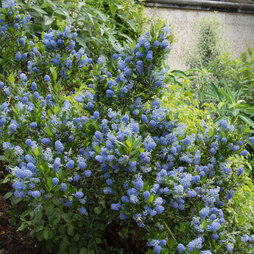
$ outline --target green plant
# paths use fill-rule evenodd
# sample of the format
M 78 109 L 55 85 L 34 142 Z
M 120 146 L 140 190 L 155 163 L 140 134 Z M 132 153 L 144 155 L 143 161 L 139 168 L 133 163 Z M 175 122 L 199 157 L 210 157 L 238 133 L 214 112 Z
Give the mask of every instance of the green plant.
M 224 87 L 224 84 L 227 84 L 231 90 L 235 91 L 240 90 L 241 92 L 241 99 L 245 101 L 248 105 L 254 106 L 253 100 L 254 92 L 254 50 L 249 48 L 248 52 L 242 53 L 241 58 L 234 58 L 227 54 L 221 56 L 209 66 L 209 70 L 217 70 L 215 73 L 217 86 Z
M 142 10 L 142 4 L 137 4 L 132 0 L 124 1 L 120 0 L 104 1 L 95 1 L 59 0 L 55 1 L 47 0 L 32 0 L 28 1 L 24 0 L 17 0 L 17 2 L 21 8 L 21 10 L 29 11 L 32 17 L 33 21 L 29 26 L 27 30 L 28 33 L 39 36 L 50 28 L 56 29 L 59 27 L 59 23 L 63 21 L 74 27 L 78 31 L 78 35 L 75 39 L 77 43 L 77 46 L 85 48 L 87 54 L 93 57 L 103 56 L 107 59 L 110 59 L 112 51 L 118 47 L 123 45 L 126 41 L 130 42 L 136 39 L 140 36 L 142 30 L 142 26 L 145 20 Z
M 176 120 L 186 125 L 186 129 L 190 135 L 192 133 L 197 133 L 204 122 L 212 126 L 212 120 L 208 108 L 204 108 L 200 109 L 199 107 L 200 103 L 195 97 L 195 95 L 190 89 L 192 82 L 190 78 L 189 78 L 187 74 L 179 70 L 171 70 L 167 72 L 167 76 L 166 80 L 170 85 L 163 94 L 162 101 L 162 105 L 168 108 L 172 114 L 172 119 Z
M 193 68 L 198 68 L 200 69 L 205 68 L 212 62 L 217 59 L 219 55 L 223 52 L 223 46 L 221 36 L 221 25 L 219 20 L 217 16 L 213 16 L 208 18 L 202 18 L 199 22 L 197 30 L 196 43 L 194 47 L 187 56 L 187 65 Z
M 224 120 L 215 127 L 209 125 L 204 121 L 194 133 L 187 130 L 159 100 L 162 96 L 166 78 L 166 71 L 162 70 L 161 61 L 169 50 L 172 37 L 169 27 L 158 24 L 152 26 L 149 32 L 139 37 L 138 42 L 128 45 L 113 55 L 115 69 L 113 73 L 101 57 L 91 64 L 83 50 L 75 51 L 73 37 L 78 36 L 68 25 L 57 30 L 50 30 L 34 42 L 28 41 L 22 29 L 23 16 L 19 16 L 12 0 L 6 0 L 3 6 L 0 28 L 3 57 L 7 57 L 8 47 L 5 42 L 11 33 L 17 33 L 18 41 L 14 41 L 13 53 L 9 57 L 15 56 L 15 61 L 22 61 L 16 51 L 20 44 L 25 47 L 21 49 L 32 58 L 29 65 L 34 64 L 28 72 L 16 69 L 14 64 L 10 70 L 6 68 L 1 76 L 0 139 L 4 161 L 8 164 L 6 169 L 13 188 L 9 195 L 16 206 L 16 218 L 20 218 L 20 230 L 25 230 L 31 237 L 35 238 L 46 253 L 53 252 L 70 254 L 85 253 L 117 253 L 131 249 L 126 243 L 134 245 L 135 250 L 150 253 L 174 253 L 178 252 L 207 253 L 216 252 L 220 253 L 236 251 L 251 254 L 251 244 L 254 240 L 252 236 L 236 235 L 237 230 L 227 225 L 224 210 L 238 188 L 244 183 L 246 175 L 243 168 L 239 168 L 237 163 L 230 161 L 233 156 L 239 159 L 249 156 L 242 135 Z M 171 71 L 169 75 L 171 79 L 179 75 L 186 76 L 183 72 Z M 69 85 L 74 79 L 77 83 L 75 88 L 68 92 Z M 112 243 L 109 238 L 109 231 L 119 241 Z M 83 85 L 82 76 L 85 71 L 87 80 Z M 31 56 L 35 49 L 37 54 Z M 254 143 L 254 137 L 249 141 Z
M 213 98 L 212 102 L 215 104 L 214 111 L 214 118 L 215 122 L 219 122 L 222 118 L 226 119 L 231 122 L 243 131 L 245 127 L 240 124 L 242 121 L 246 126 L 246 124 L 251 128 L 253 133 L 254 123 L 251 118 L 254 116 L 254 107 L 245 103 L 244 100 L 240 99 L 242 94 L 241 90 L 235 91 L 237 92 L 232 92 L 230 88 L 226 84 L 224 89 L 216 86 L 215 84 L 211 83 L 210 87 L 210 91 L 203 94 L 209 98 Z M 240 119 L 240 123 L 239 122 Z

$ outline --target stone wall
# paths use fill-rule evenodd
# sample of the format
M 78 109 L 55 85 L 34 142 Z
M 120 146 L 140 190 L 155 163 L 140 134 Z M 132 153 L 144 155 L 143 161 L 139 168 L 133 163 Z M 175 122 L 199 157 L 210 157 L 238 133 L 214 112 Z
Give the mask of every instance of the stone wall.
M 169 22 L 173 28 L 174 37 L 175 37 L 173 46 L 168 59 L 168 63 L 172 69 L 180 69 L 184 70 L 187 69 L 185 63 L 186 59 L 186 55 L 189 49 L 192 48 L 195 43 L 195 37 L 198 23 L 201 18 L 210 16 L 215 14 L 214 12 L 204 11 L 189 10 L 165 8 L 146 7 L 146 13 L 148 17 L 156 19 L 161 18 Z M 222 36 L 231 46 L 231 51 L 234 56 L 238 56 L 249 48 L 254 48 L 254 15 L 247 14 L 233 13 L 220 12 L 216 14 L 222 25 L 223 31 Z

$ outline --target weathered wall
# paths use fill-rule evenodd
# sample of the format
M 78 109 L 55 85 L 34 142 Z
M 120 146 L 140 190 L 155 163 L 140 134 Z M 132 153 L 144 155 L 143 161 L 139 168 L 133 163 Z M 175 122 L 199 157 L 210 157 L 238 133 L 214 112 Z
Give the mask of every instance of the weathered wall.
M 172 69 L 188 69 L 185 65 L 186 57 L 186 52 L 194 45 L 197 25 L 201 18 L 210 16 L 215 14 L 213 12 L 189 10 L 165 8 L 146 7 L 147 16 L 151 18 L 161 18 L 168 21 L 172 25 L 175 39 L 174 38 L 174 43 L 168 59 L 168 63 Z M 254 15 L 234 13 L 229 13 L 221 12 L 217 14 L 223 28 L 223 39 L 228 41 L 231 45 L 233 56 L 238 56 L 249 48 L 254 48 Z

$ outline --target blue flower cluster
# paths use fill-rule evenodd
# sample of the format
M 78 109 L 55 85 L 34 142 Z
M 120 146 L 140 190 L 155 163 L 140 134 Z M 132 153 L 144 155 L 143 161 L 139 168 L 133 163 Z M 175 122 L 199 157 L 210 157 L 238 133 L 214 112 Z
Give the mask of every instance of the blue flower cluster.
M 18 43 L 22 46 L 28 45 L 31 60 L 27 61 L 29 73 L 20 70 L 16 76 L 11 76 L 0 83 L 0 89 L 2 94 L 0 106 L 0 130 L 1 146 L 5 157 L 8 162 L 7 170 L 12 176 L 15 196 L 24 200 L 37 212 L 43 213 L 48 201 L 52 199 L 55 206 L 73 215 L 79 223 L 86 225 L 89 221 L 85 217 L 90 218 L 99 214 L 96 220 L 105 224 L 115 221 L 121 225 L 135 223 L 147 241 L 147 247 L 158 253 L 170 251 L 184 253 L 199 252 L 205 254 L 213 253 L 219 244 L 223 252 L 233 252 L 239 242 L 251 251 L 254 237 L 246 234 L 236 236 L 228 231 L 225 208 L 245 176 L 244 168 L 230 161 L 233 156 L 240 158 L 248 156 L 244 141 L 226 121 L 221 121 L 219 128 L 214 128 L 204 123 L 197 134 L 188 134 L 184 125 L 172 119 L 170 110 L 162 107 L 158 97 L 164 85 L 165 70 L 159 70 L 159 63 L 170 48 L 168 40 L 170 32 L 168 27 L 141 36 L 134 47 L 127 47 L 114 54 L 115 71 L 109 71 L 101 58 L 97 59 L 97 63 L 89 75 L 88 84 L 74 94 L 61 94 L 52 84 L 52 77 L 49 73 L 52 66 L 56 68 L 63 78 L 69 78 L 70 71 L 88 72 L 92 60 L 86 56 L 83 49 L 75 52 L 73 39 L 77 36 L 76 32 L 72 32 L 71 27 L 66 26 L 58 31 L 50 30 L 43 38 L 44 51 L 39 52 L 32 41 L 28 42 L 25 36 L 19 38 Z M 188 226 L 188 234 L 178 235 L 183 224 Z M 17 63 L 22 60 L 22 52 L 15 54 L 14 59 Z M 14 8 L 11 1 L 7 1 L 7 10 Z M 42 83 L 47 84 L 43 91 L 37 88 Z M 90 231 L 84 238 L 89 238 Z M 254 142 L 254 136 L 249 141 Z M 173 242 L 168 238 L 174 238 Z
M 64 79 L 62 84 L 73 90 L 73 85 L 78 75 L 83 78 L 88 74 L 91 69 L 87 67 L 92 64 L 92 59 L 88 57 L 83 48 L 75 51 L 75 42 L 74 40 L 77 36 L 77 32 L 74 31 L 73 27 L 66 25 L 61 26 L 57 32 L 51 29 L 46 33 L 43 34 L 43 38 L 37 41 L 29 40 L 24 31 L 24 27 L 31 19 L 30 14 L 20 15 L 17 7 L 13 3 L 12 1 L 8 1 L 4 2 L 3 15 L 0 19 L 0 27 L 1 41 L 0 53 L 7 61 L 3 64 L 14 71 L 20 71 L 27 72 L 28 80 L 33 79 L 34 82 L 42 81 L 38 77 L 38 75 L 45 75 L 44 82 L 49 85 L 51 79 L 50 74 L 51 76 L 50 66 L 55 69 L 56 73 Z M 43 85 L 37 86 L 32 85 L 34 89 L 45 93 L 47 89 Z M 11 57 L 8 47 L 12 48 Z M 26 86 L 25 79 L 20 79 L 24 82 Z M 7 43 L 11 42 L 11 46 Z

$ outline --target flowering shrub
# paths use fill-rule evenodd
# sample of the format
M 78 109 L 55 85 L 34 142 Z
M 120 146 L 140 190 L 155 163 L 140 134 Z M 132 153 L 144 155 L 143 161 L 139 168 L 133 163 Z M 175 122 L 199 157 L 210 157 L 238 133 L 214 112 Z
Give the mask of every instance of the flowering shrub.
M 153 26 L 150 32 L 140 37 L 137 44 L 125 47 L 114 55 L 116 70 L 111 72 L 100 58 L 93 64 L 82 49 L 78 52 L 73 49 L 71 39 L 75 34 L 66 27 L 59 31 L 51 30 L 44 36 L 44 40 L 26 44 L 24 34 L 25 52 L 31 52 L 30 44 L 38 55 L 19 67 L 13 63 L 11 70 L 5 67 L 4 73 L 13 72 L 9 77 L 5 74 L 0 84 L 1 94 L 0 131 L 2 149 L 12 181 L 14 192 L 13 201 L 18 204 L 21 222 L 19 230 L 27 230 L 30 236 L 37 239 L 46 251 L 58 251 L 58 253 L 92 253 L 94 249 L 98 253 L 110 253 L 117 250 L 110 247 L 104 240 L 107 229 L 116 224 L 119 229 L 119 234 L 122 239 L 127 239 L 130 234 L 134 234 L 139 242 L 146 241 L 147 253 L 221 253 L 237 251 L 251 254 L 253 237 L 231 228 L 224 217 L 225 206 L 234 195 L 236 189 L 245 179 L 244 169 L 233 164 L 230 160 L 231 156 L 242 157 L 248 156 L 243 139 L 226 121 L 221 121 L 218 128 L 210 128 L 204 121 L 196 134 L 189 134 L 183 124 L 172 119 L 170 111 L 162 106 L 158 99 L 163 90 L 165 71 L 160 69 L 160 62 L 170 48 L 171 33 L 168 27 Z M 1 20 L 2 42 L 15 31 L 10 27 L 18 14 L 11 0 L 3 3 L 3 16 Z M 19 48 L 20 40 L 14 40 L 14 52 L 10 57 L 10 62 L 23 60 L 15 58 Z M 68 94 L 66 90 L 76 80 L 78 87 Z M 7 45 L 1 44 L 1 54 L 7 57 Z M 68 60 L 77 63 L 68 65 Z M 79 84 L 86 78 L 83 84 Z

